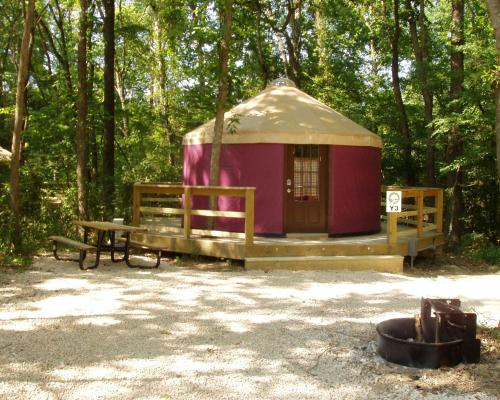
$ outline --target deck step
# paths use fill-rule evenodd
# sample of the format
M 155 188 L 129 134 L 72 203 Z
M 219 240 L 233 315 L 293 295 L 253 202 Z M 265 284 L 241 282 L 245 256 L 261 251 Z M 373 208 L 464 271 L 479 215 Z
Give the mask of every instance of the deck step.
M 316 256 L 294 257 L 249 257 L 245 259 L 245 267 L 249 269 L 257 269 L 272 270 L 276 269 L 295 270 L 335 270 L 339 269 L 356 270 L 373 270 L 383 272 L 399 273 L 403 271 L 403 265 L 404 257 L 396 255 L 363 255 L 361 256 Z
M 62 236 L 49 236 L 50 241 L 55 241 L 59 243 L 64 244 L 71 247 L 77 248 L 81 250 L 90 250 L 95 249 L 95 247 L 91 245 L 81 242 Z

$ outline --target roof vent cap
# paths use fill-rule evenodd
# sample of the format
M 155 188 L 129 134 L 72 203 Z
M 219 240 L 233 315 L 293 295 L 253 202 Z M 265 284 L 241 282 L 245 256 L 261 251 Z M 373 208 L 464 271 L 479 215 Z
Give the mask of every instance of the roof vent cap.
M 280 87 L 285 86 L 296 87 L 295 83 L 291 80 L 290 79 L 281 77 L 274 80 L 268 84 L 268 87 Z

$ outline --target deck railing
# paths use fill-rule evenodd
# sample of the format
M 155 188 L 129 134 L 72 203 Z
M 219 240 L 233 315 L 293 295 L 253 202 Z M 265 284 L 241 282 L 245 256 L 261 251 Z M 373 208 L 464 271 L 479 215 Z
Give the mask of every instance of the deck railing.
M 402 191 L 402 208 L 401 212 L 387 212 L 387 238 L 389 244 L 395 244 L 398 240 L 398 236 L 405 235 L 415 235 L 421 238 L 425 232 L 433 231 L 439 233 L 443 233 L 443 190 L 439 188 L 427 188 L 388 186 L 382 186 L 382 204 L 384 212 L 385 210 L 385 199 L 387 191 Z M 413 226 L 416 228 L 398 231 L 398 223 Z
M 157 227 L 161 232 L 182 233 L 187 240 L 193 234 L 218 237 L 231 237 L 244 238 L 246 244 L 253 244 L 254 236 L 254 209 L 255 187 L 225 187 L 203 186 L 188 186 L 173 184 L 143 183 L 135 183 L 133 190 L 133 224 L 137 226 L 144 225 Z M 245 199 L 244 211 L 226 211 L 202 209 L 192 209 L 192 196 L 203 196 L 208 197 L 217 196 L 240 197 Z M 203 229 L 193 229 L 191 222 L 193 216 L 212 217 L 220 217 L 244 219 L 244 233 L 240 233 Z M 175 226 L 162 226 L 161 222 L 169 217 L 182 218 L 182 222 Z M 149 224 L 145 224 L 144 219 L 149 217 Z

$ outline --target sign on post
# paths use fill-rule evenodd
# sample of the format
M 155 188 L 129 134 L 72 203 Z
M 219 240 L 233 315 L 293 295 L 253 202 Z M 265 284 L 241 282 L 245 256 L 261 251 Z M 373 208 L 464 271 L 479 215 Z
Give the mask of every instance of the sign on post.
M 402 192 L 400 191 L 387 191 L 386 194 L 386 212 L 401 212 L 402 210 Z

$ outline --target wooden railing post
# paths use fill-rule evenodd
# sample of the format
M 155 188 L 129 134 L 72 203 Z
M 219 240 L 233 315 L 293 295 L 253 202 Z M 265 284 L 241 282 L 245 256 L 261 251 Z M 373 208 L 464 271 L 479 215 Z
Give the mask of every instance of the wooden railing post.
M 387 233 L 388 243 L 391 244 L 396 244 L 397 242 L 397 214 L 399 213 L 392 212 L 388 212 L 387 215 Z
M 133 190 L 133 210 L 132 223 L 135 227 L 140 225 L 140 218 L 141 194 L 140 187 L 136 185 L 134 185 Z
M 191 224 L 191 187 L 189 186 L 185 186 L 184 191 L 184 238 L 188 239 L 190 238 Z
M 417 237 L 421 237 L 423 234 L 424 212 L 424 194 L 422 190 L 418 190 L 416 194 L 417 217 Z
M 255 188 L 247 188 L 245 192 L 245 242 L 247 246 L 253 244 L 254 232 L 254 208 Z
M 443 231 L 443 189 L 437 189 L 436 193 L 435 202 L 435 206 L 436 210 L 435 219 L 436 229 L 437 233 L 442 233 Z

